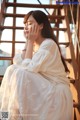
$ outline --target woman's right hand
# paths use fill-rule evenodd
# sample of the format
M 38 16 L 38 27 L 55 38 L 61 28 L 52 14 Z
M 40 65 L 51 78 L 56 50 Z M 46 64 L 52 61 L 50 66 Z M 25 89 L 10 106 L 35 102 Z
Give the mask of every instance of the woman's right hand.
M 27 40 L 29 40 L 33 42 L 38 38 L 39 34 L 39 25 L 38 24 L 35 24 L 31 25 L 28 29 L 24 28 L 24 34 Z

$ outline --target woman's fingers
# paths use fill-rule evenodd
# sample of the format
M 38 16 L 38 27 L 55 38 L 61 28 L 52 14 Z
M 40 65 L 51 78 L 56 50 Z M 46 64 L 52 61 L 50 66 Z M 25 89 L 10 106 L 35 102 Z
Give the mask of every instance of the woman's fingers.
M 30 40 L 34 40 L 34 41 L 38 38 L 39 32 L 39 25 L 37 24 L 33 24 L 30 28 L 28 35 L 28 39 Z
M 37 27 L 34 23 L 33 26 L 31 28 L 30 32 L 33 34 L 37 33 L 36 32 Z
M 34 32 L 37 32 L 38 28 L 38 25 L 36 23 L 34 26 Z

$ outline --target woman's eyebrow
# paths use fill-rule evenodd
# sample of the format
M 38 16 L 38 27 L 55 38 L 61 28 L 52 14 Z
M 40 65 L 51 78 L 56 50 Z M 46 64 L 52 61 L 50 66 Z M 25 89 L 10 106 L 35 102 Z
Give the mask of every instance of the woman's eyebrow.
M 27 20 L 27 22 L 34 22 L 31 20 Z

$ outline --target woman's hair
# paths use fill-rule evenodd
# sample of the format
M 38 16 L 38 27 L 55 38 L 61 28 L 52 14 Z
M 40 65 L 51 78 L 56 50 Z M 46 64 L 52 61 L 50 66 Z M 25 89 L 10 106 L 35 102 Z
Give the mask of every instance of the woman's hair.
M 34 10 L 36 11 L 31 11 L 25 15 L 24 20 L 24 25 L 26 23 L 30 15 L 33 16 L 33 17 L 36 21 L 38 24 L 43 24 L 43 28 L 41 32 L 41 35 L 45 38 L 51 38 L 57 45 L 59 49 L 61 55 L 61 59 L 62 61 L 66 72 L 69 72 L 68 68 L 62 55 L 61 52 L 59 45 L 56 39 L 56 36 L 54 34 L 52 29 L 48 18 L 46 14 L 43 12 L 39 10 Z

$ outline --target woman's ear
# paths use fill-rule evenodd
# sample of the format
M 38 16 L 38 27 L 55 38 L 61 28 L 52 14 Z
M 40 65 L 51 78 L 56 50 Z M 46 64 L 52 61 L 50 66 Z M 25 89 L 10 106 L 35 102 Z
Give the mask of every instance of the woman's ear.
M 40 26 L 40 30 L 44 29 L 43 28 L 43 24 L 38 25 Z

